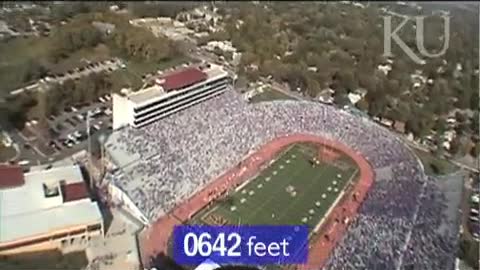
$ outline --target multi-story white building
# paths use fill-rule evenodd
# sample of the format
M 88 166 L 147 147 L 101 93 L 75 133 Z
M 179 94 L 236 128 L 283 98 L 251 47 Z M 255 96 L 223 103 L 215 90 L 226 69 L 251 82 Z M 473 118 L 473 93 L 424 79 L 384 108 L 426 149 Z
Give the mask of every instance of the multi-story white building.
M 19 166 L 0 165 L 0 255 L 9 255 L 57 249 L 62 250 L 69 247 L 88 246 L 91 238 L 103 236 L 104 232 L 103 218 L 98 204 L 90 198 L 88 187 L 83 178 L 80 168 L 76 165 L 57 167 L 46 170 L 31 171 L 24 174 Z
M 226 71 L 220 66 L 207 64 L 209 65 L 190 67 L 164 74 L 155 80 L 155 85 L 135 92 L 125 91 L 122 94 L 113 94 L 113 129 L 117 129 L 124 126 L 129 125 L 135 127 L 143 126 L 200 102 L 221 94 L 226 91 L 231 79 Z

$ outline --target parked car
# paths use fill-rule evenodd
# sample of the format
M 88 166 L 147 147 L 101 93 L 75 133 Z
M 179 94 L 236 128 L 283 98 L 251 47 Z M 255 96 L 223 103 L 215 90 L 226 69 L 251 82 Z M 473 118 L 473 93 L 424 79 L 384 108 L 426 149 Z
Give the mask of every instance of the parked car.
M 18 165 L 22 166 L 26 166 L 30 164 L 30 161 L 26 160 L 22 160 L 18 162 Z
M 49 146 L 53 148 L 58 151 L 62 150 L 61 149 L 57 143 L 54 142 L 56 141 L 50 141 L 49 144 Z
M 72 120 L 75 118 L 70 118 L 65 120 L 66 122 L 67 123 L 71 126 L 73 127 L 77 125 L 77 123 Z
M 91 115 L 94 117 L 101 115 L 103 111 L 102 108 L 98 108 L 94 109 L 92 112 L 91 110 Z

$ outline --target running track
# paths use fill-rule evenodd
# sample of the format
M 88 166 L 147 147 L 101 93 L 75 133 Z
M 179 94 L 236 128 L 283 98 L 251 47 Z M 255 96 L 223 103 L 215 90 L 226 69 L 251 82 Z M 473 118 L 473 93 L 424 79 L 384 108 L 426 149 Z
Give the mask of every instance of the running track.
M 361 154 L 338 142 L 312 135 L 300 134 L 294 134 L 277 138 L 267 143 L 259 150 L 209 184 L 200 191 L 174 209 L 166 215 L 160 218 L 143 232 L 140 237 L 140 248 L 143 265 L 149 267 L 149 258 L 160 253 L 167 254 L 168 241 L 175 225 L 179 225 L 187 221 L 196 213 L 203 208 L 210 202 L 217 199 L 211 195 L 218 196 L 222 193 L 258 174 L 264 164 L 271 160 L 287 146 L 295 143 L 304 142 L 327 145 L 350 156 L 357 164 L 360 170 L 359 179 L 351 189 L 347 191 L 324 222 L 315 239 L 309 246 L 309 263 L 296 268 L 303 270 L 321 268 L 327 260 L 329 255 L 346 230 L 349 222 L 343 222 L 346 220 L 351 221 L 355 216 L 360 205 L 373 182 L 374 173 L 370 165 Z

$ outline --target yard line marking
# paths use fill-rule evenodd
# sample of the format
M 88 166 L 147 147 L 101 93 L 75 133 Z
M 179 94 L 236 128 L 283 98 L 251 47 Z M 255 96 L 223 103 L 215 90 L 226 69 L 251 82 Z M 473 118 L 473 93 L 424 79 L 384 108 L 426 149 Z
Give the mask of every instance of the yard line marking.
M 321 170 L 321 173 L 318 174 L 316 178 L 315 176 L 315 180 L 311 181 L 307 189 L 303 189 L 306 191 L 301 193 L 304 194 L 309 192 L 311 186 L 313 186 L 316 182 L 317 181 L 325 174 L 326 170 Z M 299 195 L 299 198 L 287 207 L 281 217 L 282 218 L 288 211 L 292 206 L 296 204 L 296 202 L 301 201 L 300 198 L 304 198 L 302 197 L 304 196 L 300 197 Z
M 352 174 L 347 182 L 345 182 L 345 184 L 343 188 L 339 194 L 336 199 L 329 208 L 325 214 L 317 225 L 312 232 L 313 233 L 318 231 L 325 221 L 326 219 L 330 214 L 336 206 L 340 200 L 344 196 L 346 188 L 348 187 L 350 183 L 354 176 L 356 176 L 358 171 L 358 168 L 356 168 L 354 172 Z
M 283 189 L 284 189 L 285 186 L 283 184 L 275 189 L 277 192 L 273 192 L 273 187 L 272 190 L 272 195 L 266 200 L 255 209 L 257 210 L 251 211 L 253 212 L 244 219 L 246 220 L 250 220 L 251 217 L 256 215 L 263 207 L 274 199 L 278 197 L 273 194 L 278 194 L 278 190 L 279 191 Z M 284 184 L 286 185 L 290 184 L 294 181 L 295 177 L 292 177 L 291 180 Z M 295 174 L 297 174 L 301 172 L 302 171 L 299 170 L 295 171 Z M 280 160 L 283 156 L 279 158 Z

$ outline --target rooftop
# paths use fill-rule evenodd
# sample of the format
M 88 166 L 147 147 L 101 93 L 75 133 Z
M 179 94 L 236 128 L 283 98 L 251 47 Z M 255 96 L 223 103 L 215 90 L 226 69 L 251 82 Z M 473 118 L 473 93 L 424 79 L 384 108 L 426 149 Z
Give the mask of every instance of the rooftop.
M 136 92 L 131 93 L 128 97 L 131 100 L 136 103 L 140 103 L 162 95 L 166 93 L 165 92 L 161 86 L 157 85 L 153 85 L 153 86 L 146 88 Z
M 20 240 L 46 234 L 56 230 L 64 229 L 80 225 L 89 224 L 101 221 L 102 217 L 97 204 L 89 199 L 87 189 L 79 167 L 75 165 L 71 165 L 51 169 L 26 173 L 24 176 L 25 182 L 22 186 L 9 189 L 0 190 L 0 243 Z
M 219 65 L 211 65 L 207 68 L 203 68 L 195 66 L 179 69 L 159 75 L 156 80 L 156 84 L 150 87 L 128 94 L 129 99 L 136 103 L 141 103 L 156 97 L 158 97 L 182 88 L 204 81 L 208 79 L 212 79 L 218 76 L 222 76 L 227 74 Z
M 23 185 L 25 181 L 23 176 L 23 172 L 21 168 L 22 167 L 16 166 L 4 165 L 0 165 L 0 190 L 5 189 L 21 186 Z
M 164 75 L 159 78 L 162 82 L 160 84 L 164 90 L 168 92 L 173 90 L 182 88 L 205 80 L 208 78 L 206 74 L 197 68 L 188 68 L 181 70 L 177 71 Z
M 62 187 L 63 201 L 67 202 L 79 200 L 89 197 L 87 187 L 85 182 L 79 182 L 77 183 L 68 184 L 60 186 Z

